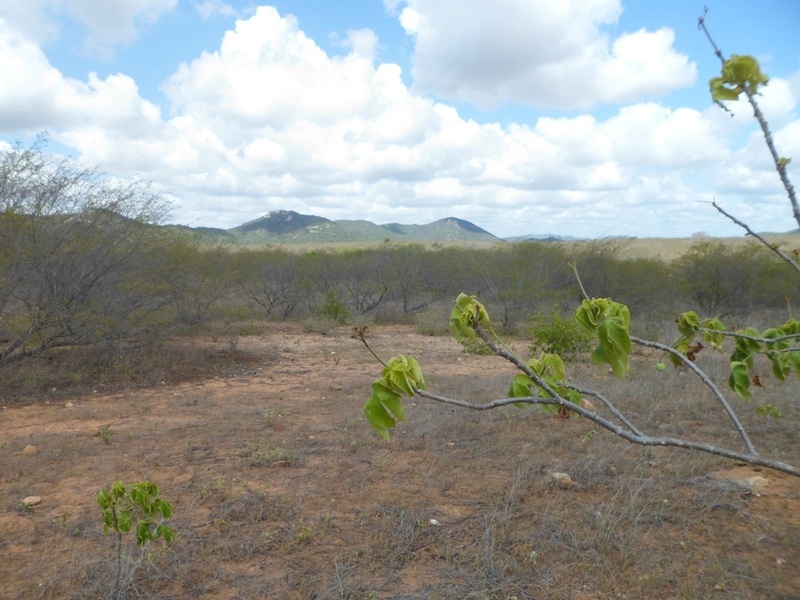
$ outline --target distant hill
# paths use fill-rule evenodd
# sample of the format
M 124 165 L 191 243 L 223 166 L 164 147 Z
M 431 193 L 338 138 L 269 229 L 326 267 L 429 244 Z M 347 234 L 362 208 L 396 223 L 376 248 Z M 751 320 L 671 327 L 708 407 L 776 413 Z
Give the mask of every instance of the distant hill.
M 300 214 L 294 211 L 282 210 L 270 212 L 256 219 L 230 229 L 222 229 L 203 227 L 196 228 L 180 226 L 180 230 L 194 233 L 201 239 L 211 242 L 222 242 L 246 244 L 323 244 L 384 241 L 444 242 L 449 241 L 477 241 L 500 242 L 499 238 L 468 221 L 452 217 L 443 219 L 424 225 L 405 225 L 394 223 L 380 225 L 364 220 L 331 220 L 317 216 Z

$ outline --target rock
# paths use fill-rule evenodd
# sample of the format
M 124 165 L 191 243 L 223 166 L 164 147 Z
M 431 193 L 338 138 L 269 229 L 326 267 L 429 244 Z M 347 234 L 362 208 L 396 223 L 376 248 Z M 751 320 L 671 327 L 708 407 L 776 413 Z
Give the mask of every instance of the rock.
M 585 399 L 582 398 L 580 403 L 582 408 L 595 412 L 596 412 L 594 405 L 589 401 Z
M 23 454 L 30 455 L 35 454 L 38 452 L 38 448 L 34 445 L 29 444 L 24 447 L 21 452 Z
M 40 504 L 42 499 L 38 496 L 28 496 L 21 501 L 22 504 L 26 506 L 34 506 Z
M 766 493 L 769 485 L 769 480 L 763 477 L 759 476 L 753 476 L 742 481 L 756 494 L 762 494 Z
M 556 485 L 562 488 L 566 489 L 576 487 L 577 485 L 567 473 L 558 472 L 554 472 L 549 475 L 548 480 L 551 485 Z

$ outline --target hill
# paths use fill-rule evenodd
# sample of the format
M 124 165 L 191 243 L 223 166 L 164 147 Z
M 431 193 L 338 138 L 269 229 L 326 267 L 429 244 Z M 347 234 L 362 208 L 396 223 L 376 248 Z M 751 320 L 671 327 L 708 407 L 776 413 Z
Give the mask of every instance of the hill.
M 181 230 L 191 232 L 206 241 L 245 244 L 321 244 L 384 241 L 442 242 L 447 241 L 464 241 L 501 242 L 499 238 L 468 221 L 451 217 L 443 219 L 424 225 L 406 225 L 394 223 L 380 225 L 364 220 L 332 220 L 317 216 L 300 214 L 294 211 L 281 210 L 267 213 L 261 217 L 230 229 L 180 227 Z

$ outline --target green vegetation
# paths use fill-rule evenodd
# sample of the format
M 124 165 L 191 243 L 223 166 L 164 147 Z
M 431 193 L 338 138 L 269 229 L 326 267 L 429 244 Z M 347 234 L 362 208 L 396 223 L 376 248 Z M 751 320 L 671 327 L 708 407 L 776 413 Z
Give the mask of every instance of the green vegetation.
M 701 319 L 694 310 L 683 312 L 676 320 L 679 337 L 671 346 L 631 335 L 631 311 L 627 305 L 611 299 L 615 287 L 613 247 L 602 245 L 580 249 L 581 278 L 575 263 L 570 263 L 583 300 L 573 314 L 577 323 L 597 344 L 589 358 L 592 363 L 609 368 L 618 379 L 627 379 L 633 345 L 662 351 L 676 367 L 686 368 L 700 379 L 725 413 L 745 450 L 740 450 L 695 439 L 685 434 L 672 437 L 645 433 L 603 393 L 568 381 L 561 355 L 545 352 L 526 362 L 511 350 L 497 335 L 486 307 L 475 295 L 459 294 L 451 313 L 450 331 L 461 344 L 482 341 L 495 353 L 519 369 L 505 398 L 479 404 L 426 392 L 421 368 L 415 358 L 399 355 L 384 363 L 371 348 L 361 328 L 356 335 L 384 366 L 383 377 L 373 384 L 373 392 L 363 409 L 368 422 L 384 438 L 389 439 L 388 429 L 406 419 L 401 397 L 418 395 L 443 403 L 475 410 L 494 409 L 512 404 L 521 408 L 534 404 L 565 419 L 573 412 L 632 443 L 644 446 L 670 446 L 722 456 L 754 465 L 767 466 L 800 478 L 800 467 L 760 454 L 731 402 L 726 398 L 710 376 L 695 362 L 705 343 L 721 353 L 726 337 L 733 341 L 734 348 L 730 356 L 728 385 L 742 400 L 752 400 L 751 385 L 762 386 L 756 359 L 764 356 L 771 365 L 772 374 L 781 382 L 792 374 L 800 376 L 800 322 L 790 316 L 781 326 L 771 326 L 762 331 L 752 326 L 739 329 L 726 327 L 718 317 Z M 723 315 L 750 315 L 755 305 L 782 297 L 797 298 L 800 264 L 714 203 L 715 208 L 759 240 L 765 247 L 739 248 L 729 257 L 723 244 L 700 241 L 677 260 L 675 272 L 681 277 L 679 286 L 702 308 Z M 715 104 L 746 95 L 760 124 L 799 226 L 800 209 L 785 170 L 790 159 L 777 156 L 771 134 L 755 99 L 758 86 L 768 83 L 755 58 L 738 56 L 725 60 L 706 30 L 704 16 L 698 21 L 722 62 L 722 76 L 711 80 L 710 87 Z M 572 353 L 576 335 L 553 318 L 554 333 L 537 323 L 540 335 L 531 349 L 560 347 L 561 353 Z M 490 295 L 502 308 L 502 324 L 507 327 L 514 296 L 502 294 L 495 275 Z M 755 411 L 762 416 L 779 417 L 781 410 L 772 404 L 762 404 Z M 527 271 L 519 265 L 514 273 L 518 281 L 525 281 Z M 398 384 L 388 378 L 398 370 L 389 366 L 402 366 Z M 591 396 L 602 404 L 602 412 L 582 397 Z M 655 367 L 660 373 L 667 369 L 662 359 Z M 565 331 L 564 339 L 558 339 L 559 330 Z
M 117 600 L 125 596 L 136 567 L 135 563 L 129 559 L 124 562 L 130 567 L 127 576 L 123 582 L 123 562 L 122 539 L 124 534 L 134 530 L 137 545 L 142 549 L 154 540 L 161 538 L 168 544 L 172 542 L 175 536 L 174 530 L 163 522 L 172 516 L 172 506 L 160 496 L 158 486 L 152 482 L 146 481 L 127 486 L 121 481 L 117 481 L 107 490 L 101 490 L 97 497 L 97 503 L 102 512 L 104 532 L 113 531 L 116 535 L 116 549 L 115 576 L 110 598 Z

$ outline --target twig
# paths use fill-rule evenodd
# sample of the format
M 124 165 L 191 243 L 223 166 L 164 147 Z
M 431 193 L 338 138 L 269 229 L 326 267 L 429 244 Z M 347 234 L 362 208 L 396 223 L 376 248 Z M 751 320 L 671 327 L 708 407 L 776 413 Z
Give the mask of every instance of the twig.
M 760 126 L 777 171 L 787 194 L 792 207 L 793 215 L 800 228 L 800 205 L 797 200 L 794 188 L 788 177 L 787 168 L 788 160 L 781 158 L 776 150 L 773 138 L 767 122 L 755 98 L 755 94 L 746 83 L 742 88 L 754 112 L 754 115 Z M 704 32 L 716 55 L 724 66 L 726 61 L 721 51 L 712 38 L 705 24 L 705 18 L 709 9 L 705 6 L 703 14 L 698 20 L 698 27 Z
M 716 385 L 708 376 L 708 375 L 686 356 L 671 346 L 631 336 L 631 341 L 640 345 L 660 350 L 668 353 L 676 357 L 688 368 L 707 386 L 728 415 L 748 450 L 752 454 L 757 454 L 756 450 L 745 429 L 732 407 Z
M 754 231 L 745 223 L 732 215 L 719 206 L 715 199 L 711 204 L 718 211 L 736 224 L 743 228 L 748 234 L 758 240 L 793 268 L 800 273 L 800 265 L 778 247 L 774 244 L 769 243 L 768 241 L 759 234 Z

